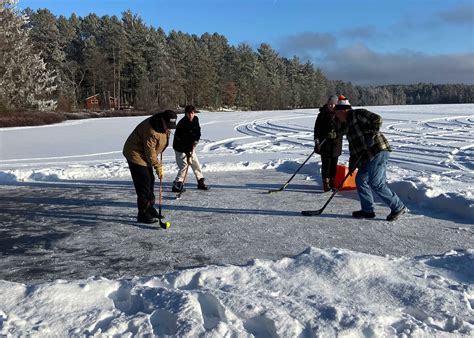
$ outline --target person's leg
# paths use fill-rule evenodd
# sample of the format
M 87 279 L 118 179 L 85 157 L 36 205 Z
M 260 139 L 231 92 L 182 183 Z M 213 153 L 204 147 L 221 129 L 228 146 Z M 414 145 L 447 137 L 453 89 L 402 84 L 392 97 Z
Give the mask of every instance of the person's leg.
M 196 152 L 193 152 L 191 157 L 189 160 L 190 164 L 195 176 L 197 181 L 201 180 L 203 178 L 203 174 L 202 173 L 201 168 Z
M 358 169 L 356 177 L 356 185 L 359 198 L 361 206 L 361 210 L 366 213 L 374 213 L 374 202 L 372 192 L 369 186 L 368 181 L 369 177 L 368 170 L 369 163 L 365 164 Z
M 176 163 L 178 167 L 178 171 L 177 175 L 175 179 L 175 182 L 183 182 L 186 171 L 187 166 L 188 166 L 186 154 L 184 153 L 179 152 L 175 151 Z
M 192 156 L 190 159 L 190 164 L 192 168 L 196 178 L 197 182 L 197 188 L 201 190 L 209 190 L 209 186 L 207 186 L 204 182 L 204 178 L 202 173 L 201 168 L 196 152 L 193 152 Z
M 148 195 L 148 199 L 151 204 L 154 204 L 155 200 L 154 190 L 155 180 L 154 169 L 151 167 L 147 167 L 148 171 L 149 183 Z
M 154 168 L 150 167 L 148 167 L 148 174 L 150 178 L 149 184 L 148 197 L 148 210 L 147 212 L 152 216 L 157 218 L 159 215 L 158 211 L 155 208 L 155 196 L 154 192 L 155 182 L 155 175 Z
M 404 206 L 403 202 L 399 198 L 388 186 L 386 183 L 386 169 L 388 161 L 389 155 L 389 151 L 381 151 L 375 156 L 373 160 L 369 162 L 368 171 L 369 178 L 368 183 L 372 189 L 382 200 L 386 204 L 390 207 L 391 211 L 397 211 L 401 210 Z
M 329 178 L 330 164 L 330 157 L 323 155 L 321 155 L 321 174 L 322 178 Z
M 337 169 L 338 160 L 338 156 L 334 157 L 331 157 L 330 159 L 329 172 L 329 184 L 331 189 L 333 189 L 337 188 L 335 185 L 335 180 Z
M 153 218 L 148 213 L 150 205 L 150 197 L 153 196 L 153 191 L 149 188 L 153 186 L 151 182 L 154 182 L 153 169 L 148 167 L 138 165 L 132 162 L 128 162 L 129 167 L 134 185 L 136 190 L 137 198 L 138 218 Z
M 321 155 L 321 173 L 323 185 L 323 190 L 325 191 L 329 191 L 330 189 L 330 171 L 331 159 L 329 156 Z

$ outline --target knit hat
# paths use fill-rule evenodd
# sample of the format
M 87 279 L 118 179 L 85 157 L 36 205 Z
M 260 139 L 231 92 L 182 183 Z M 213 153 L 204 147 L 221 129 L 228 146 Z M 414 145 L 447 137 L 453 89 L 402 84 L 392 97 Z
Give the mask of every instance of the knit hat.
M 328 104 L 332 104 L 336 105 L 338 100 L 338 97 L 336 95 L 332 95 L 328 98 L 327 103 Z
M 166 125 L 167 129 L 176 129 L 177 114 L 174 111 L 170 110 L 166 110 L 159 115 L 161 115 Z
M 351 105 L 349 101 L 344 95 L 339 95 L 337 103 L 334 109 L 337 110 L 341 110 L 352 109 Z

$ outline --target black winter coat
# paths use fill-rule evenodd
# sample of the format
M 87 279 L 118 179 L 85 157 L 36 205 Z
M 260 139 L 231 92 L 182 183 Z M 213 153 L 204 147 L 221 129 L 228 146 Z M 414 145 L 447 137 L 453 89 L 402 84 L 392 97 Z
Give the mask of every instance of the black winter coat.
M 177 124 L 173 142 L 173 148 L 175 151 L 190 154 L 192 151 L 195 144 L 200 140 L 201 134 L 201 130 L 198 117 L 196 115 L 191 122 L 185 115 Z
M 320 154 L 321 156 L 336 157 L 340 156 L 342 152 L 342 140 L 345 128 L 343 124 L 336 118 L 333 112 L 329 111 L 326 104 L 318 111 L 320 111 L 315 122 L 314 131 L 314 140 L 318 139 L 320 144 L 325 140 L 324 144 L 322 144 Z M 333 130 L 336 134 L 336 139 L 328 139 L 328 134 Z

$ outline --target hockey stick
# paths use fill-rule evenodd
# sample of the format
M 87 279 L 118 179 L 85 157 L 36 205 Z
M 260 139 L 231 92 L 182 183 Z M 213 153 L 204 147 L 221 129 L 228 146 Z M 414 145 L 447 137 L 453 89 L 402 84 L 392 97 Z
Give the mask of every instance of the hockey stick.
M 290 178 L 283 186 L 278 189 L 270 190 L 266 193 L 270 194 L 275 192 L 279 192 L 285 189 L 291 181 L 295 176 L 301 169 L 311 157 L 315 152 L 313 151 L 308 157 L 300 166 Z M 320 145 L 325 144 L 323 143 L 327 140 L 325 138 L 321 143 Z
M 163 178 L 161 177 L 163 176 L 159 177 L 159 207 L 158 216 L 160 227 L 164 229 L 168 229 L 170 226 L 171 225 L 170 222 L 164 222 L 161 220 L 165 217 L 162 214 L 162 184 Z M 160 153 L 160 158 L 161 164 L 162 166 L 162 153 Z
M 322 213 L 333 198 L 339 191 L 342 187 L 344 183 L 347 179 L 350 175 L 351 176 L 360 160 L 361 160 L 362 156 L 357 159 L 357 160 L 354 166 L 354 169 L 350 170 L 349 171 L 339 185 L 333 192 L 321 209 L 315 210 L 306 210 L 301 212 L 303 216 L 316 216 L 321 214 Z

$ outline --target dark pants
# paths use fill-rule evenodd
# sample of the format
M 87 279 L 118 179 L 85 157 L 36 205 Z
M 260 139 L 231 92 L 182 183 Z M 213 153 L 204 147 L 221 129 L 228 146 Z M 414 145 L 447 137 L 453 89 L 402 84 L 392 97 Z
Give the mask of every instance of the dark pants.
M 337 166 L 338 162 L 338 155 L 337 157 L 333 157 L 322 155 L 321 158 L 322 163 L 321 170 L 321 174 L 322 178 L 325 178 L 334 179 L 336 175 Z
M 149 207 L 154 205 L 155 202 L 154 187 L 155 180 L 153 168 L 138 165 L 132 162 L 128 161 L 128 163 L 132 178 L 135 188 L 137 196 L 137 206 L 140 214 L 146 212 Z

